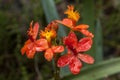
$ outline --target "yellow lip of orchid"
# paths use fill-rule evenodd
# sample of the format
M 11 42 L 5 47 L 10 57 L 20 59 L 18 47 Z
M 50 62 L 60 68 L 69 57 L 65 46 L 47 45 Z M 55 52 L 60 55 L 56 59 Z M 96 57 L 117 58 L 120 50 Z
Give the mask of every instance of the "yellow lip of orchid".
M 54 21 L 50 22 L 52 23 L 49 23 L 45 29 L 45 31 L 41 30 L 40 35 L 41 38 L 44 38 L 50 43 L 52 39 L 54 39 L 56 36 L 57 35 L 56 32 L 58 28 L 58 24 Z
M 52 30 L 45 29 L 45 31 L 41 31 L 40 35 L 42 38 L 46 38 L 48 42 L 51 42 L 51 38 L 52 39 L 56 37 L 56 31 Z
M 76 11 L 74 11 L 74 6 L 70 5 L 68 5 L 68 9 L 63 13 L 68 15 L 68 19 L 69 18 L 77 22 L 79 20 L 80 16 L 80 14 Z

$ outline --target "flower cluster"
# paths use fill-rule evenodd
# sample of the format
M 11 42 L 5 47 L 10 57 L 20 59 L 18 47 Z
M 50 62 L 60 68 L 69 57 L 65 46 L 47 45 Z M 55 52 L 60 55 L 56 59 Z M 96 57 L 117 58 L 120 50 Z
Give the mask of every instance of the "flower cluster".
M 48 59 L 46 60 L 51 61 L 55 53 L 60 53 L 64 51 L 64 47 L 61 45 L 58 46 L 54 45 L 51 44 L 51 40 L 56 38 L 56 31 L 58 28 L 58 27 L 57 23 L 53 21 L 54 22 L 52 22 L 49 24 L 48 25 L 43 32 L 43 30 L 41 30 L 40 34 L 40 38 L 36 40 L 37 34 L 38 36 L 39 24 L 37 22 L 35 23 L 33 29 L 32 26 L 32 22 L 31 22 L 29 31 L 28 32 L 29 39 L 25 42 L 25 44 L 21 50 L 22 56 L 25 52 L 28 58 L 33 58 L 35 54 L 36 51 L 41 52 L 41 51 L 45 51 L 45 55 L 44 53 L 45 59 Z
M 28 31 L 28 36 L 29 38 L 25 43 L 21 50 L 22 55 L 26 54 L 28 58 L 33 58 L 36 52 L 44 52 L 44 56 L 46 60 L 51 61 L 54 56 L 59 53 L 61 53 L 63 52 L 65 48 L 63 47 L 65 46 L 67 50 L 67 53 L 63 55 L 62 55 L 58 58 L 57 65 L 59 67 L 63 67 L 67 65 L 69 66 L 70 70 L 73 74 L 78 74 L 80 72 L 82 65 L 82 61 L 89 64 L 93 64 L 94 62 L 94 60 L 90 55 L 83 53 L 89 50 L 92 46 L 93 40 L 92 42 L 92 38 L 95 36 L 90 32 L 88 30 L 89 26 L 85 24 L 76 25 L 80 17 L 79 13 L 76 11 L 74 11 L 74 6 L 70 5 L 69 5 L 67 10 L 63 13 L 67 14 L 67 18 L 65 18 L 62 20 L 57 20 L 53 21 L 46 26 L 45 29 L 46 30 L 40 30 L 39 37 L 38 39 L 37 37 L 39 29 L 39 25 L 37 21 L 34 25 L 33 27 L 33 22 L 31 22 L 30 27 L 30 29 Z M 56 43 L 57 33 L 58 28 L 59 28 L 58 24 L 62 24 L 70 29 L 70 31 L 68 35 L 62 39 L 63 45 L 60 45 Z M 84 35 L 84 37 L 79 40 L 78 39 L 75 33 L 76 30 Z

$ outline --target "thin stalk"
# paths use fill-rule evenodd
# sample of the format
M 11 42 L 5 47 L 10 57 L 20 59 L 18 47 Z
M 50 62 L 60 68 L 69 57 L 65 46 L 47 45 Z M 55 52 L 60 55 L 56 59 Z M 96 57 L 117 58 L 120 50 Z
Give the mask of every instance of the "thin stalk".
M 34 66 L 36 73 L 38 77 L 38 80 L 43 80 L 43 78 L 40 72 L 38 62 L 38 57 L 36 56 L 34 60 Z
M 54 76 L 54 80 L 60 80 L 60 69 L 61 68 L 57 67 L 57 63 L 59 56 L 60 55 L 55 55 L 54 59 L 55 65 L 55 71 Z

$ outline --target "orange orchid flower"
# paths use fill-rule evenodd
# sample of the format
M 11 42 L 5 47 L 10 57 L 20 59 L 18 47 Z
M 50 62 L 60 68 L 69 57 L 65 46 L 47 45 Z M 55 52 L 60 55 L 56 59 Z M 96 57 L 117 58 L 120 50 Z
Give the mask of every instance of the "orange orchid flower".
M 80 17 L 80 14 L 76 11 L 74 11 L 74 6 L 70 5 L 69 4 L 68 8 L 64 13 L 68 15 L 68 17 L 63 19 L 62 21 L 58 20 L 55 21 L 57 22 L 64 25 L 74 31 L 78 31 L 85 35 L 85 36 L 94 37 L 94 35 L 86 29 L 90 28 L 89 27 L 88 25 L 84 24 L 76 25 L 76 24 L 78 21 Z
M 53 21 L 49 24 L 48 25 L 45 29 L 45 31 L 42 31 L 41 29 L 40 36 L 42 39 L 46 39 L 48 43 L 48 47 L 49 46 L 45 51 L 45 52 L 44 56 L 46 60 L 51 61 L 55 53 L 60 53 L 64 51 L 64 47 L 62 46 L 56 46 L 52 45 L 52 41 L 51 40 L 56 38 L 56 31 L 58 28 L 58 26 L 56 22 Z
M 58 28 L 58 27 L 57 23 L 53 21 L 54 22 L 52 22 L 49 24 L 48 25 L 45 29 L 45 31 L 41 30 L 40 35 L 41 38 L 45 38 L 48 42 L 52 42 L 50 41 L 56 37 L 56 31 Z
M 93 44 L 92 39 L 91 37 L 87 37 L 83 38 L 78 41 L 77 37 L 74 32 L 71 31 L 68 36 L 66 36 L 63 40 L 63 41 L 67 48 L 67 52 L 68 50 L 67 54 L 64 55 L 59 58 L 57 62 L 57 66 L 59 67 L 63 67 L 67 65 L 69 66 L 70 71 L 74 74 L 78 74 L 80 71 L 82 67 L 82 61 L 89 64 L 93 64 L 94 63 L 94 59 L 93 57 L 89 55 L 84 53 L 85 52 L 89 50 L 92 46 L 92 42 Z
M 63 13 L 66 14 L 67 14 L 68 18 L 74 20 L 76 22 L 79 20 L 80 16 L 80 14 L 76 11 L 74 11 L 74 6 L 70 5 L 66 7 L 68 7 L 68 9 Z
M 64 47 L 62 45 L 60 46 L 53 46 L 55 45 L 52 46 L 47 49 L 46 50 L 44 56 L 47 61 L 51 61 L 54 55 L 54 54 L 63 52 L 64 51 Z
M 47 40 L 45 39 L 40 39 L 36 40 L 39 28 L 39 26 L 38 22 L 35 23 L 33 29 L 32 26 L 33 22 L 31 22 L 29 31 L 28 32 L 29 39 L 27 40 L 21 50 L 22 56 L 23 54 L 24 56 L 25 52 L 28 58 L 33 58 L 35 54 L 36 51 L 42 51 L 48 48 Z

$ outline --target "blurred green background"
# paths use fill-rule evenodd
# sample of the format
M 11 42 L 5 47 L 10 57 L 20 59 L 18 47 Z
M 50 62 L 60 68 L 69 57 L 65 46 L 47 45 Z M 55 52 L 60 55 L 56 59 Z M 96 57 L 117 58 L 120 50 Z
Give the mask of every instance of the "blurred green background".
M 27 59 L 27 57 L 21 55 L 20 50 L 24 43 L 28 38 L 26 32 L 27 34 L 27 30 L 29 27 L 29 23 L 33 20 L 34 22 L 38 21 L 40 24 L 41 28 L 43 28 L 52 20 L 65 18 L 64 12 L 67 8 L 67 5 L 71 5 L 70 4 L 74 5 L 76 10 L 81 13 L 81 18 L 79 22 L 80 23 L 84 23 L 90 25 L 90 31 L 95 34 L 94 43 L 93 47 L 92 48 L 88 53 L 90 53 L 94 57 L 96 61 L 95 65 L 90 65 L 90 66 L 85 64 L 85 66 L 79 75 L 73 75 L 71 76 L 70 72 L 68 70 L 64 71 L 64 67 L 61 71 L 61 75 L 63 78 L 63 80 L 120 80 L 120 0 L 0 0 L 0 80 L 53 80 L 54 67 L 52 66 L 52 62 L 48 62 L 44 59 L 43 54 L 44 53 L 36 54 L 36 55 L 34 59 Z M 58 30 L 63 33 L 61 34 L 57 33 L 61 36 L 64 36 L 66 33 L 63 26 Z M 63 77 L 66 75 L 68 77 Z

